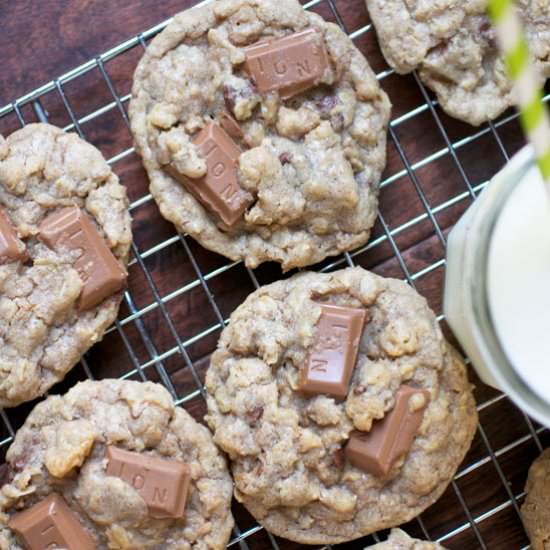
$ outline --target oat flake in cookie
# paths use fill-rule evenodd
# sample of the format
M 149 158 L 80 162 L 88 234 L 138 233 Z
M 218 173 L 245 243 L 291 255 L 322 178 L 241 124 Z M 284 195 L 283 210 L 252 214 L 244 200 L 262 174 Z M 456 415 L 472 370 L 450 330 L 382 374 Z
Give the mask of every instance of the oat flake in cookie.
M 444 550 L 443 547 L 436 543 L 418 540 L 410 537 L 403 531 L 399 529 L 392 529 L 390 535 L 386 541 L 368 547 L 364 550 Z
M 524 525 L 530 539 L 532 550 L 547 550 L 550 540 L 550 504 L 549 500 L 550 490 L 550 449 L 546 449 L 534 462 L 529 470 L 529 474 L 525 490 L 527 495 L 521 510 Z
M 305 266 L 364 244 L 375 220 L 379 178 L 385 165 L 387 125 L 391 106 L 364 57 L 338 27 L 303 9 L 296 0 L 221 0 L 176 15 L 173 22 L 152 42 L 135 72 L 130 117 L 136 145 L 151 181 L 150 189 L 164 217 L 173 222 L 179 231 L 189 233 L 207 248 L 253 267 L 265 261 L 279 261 L 285 270 L 298 266 Z
M 504 62 L 498 51 L 495 31 L 486 15 L 487 0 L 366 0 L 371 18 L 375 26 L 382 50 L 388 63 L 399 73 L 407 73 L 417 69 L 421 80 L 436 93 L 439 102 L 444 110 L 452 116 L 475 125 L 494 119 L 514 103 L 511 83 L 507 77 Z M 550 76 L 550 0 L 521 0 L 516 2 L 525 25 L 528 41 L 542 82 Z
M 214 444 L 208 429 L 197 423 L 184 409 L 175 406 L 170 394 L 160 384 L 115 380 L 104 380 L 97 382 L 88 381 L 79 384 L 63 396 L 52 396 L 36 406 L 18 432 L 7 454 L 7 468 L 0 494 L 0 549 L 5 550 L 21 550 L 35 536 L 41 543 L 30 550 L 44 549 L 55 535 L 57 544 L 72 550 L 106 549 L 135 550 L 195 550 L 224 549 L 234 524 L 231 513 L 232 482 L 224 458 Z M 59 513 L 49 515 L 43 507 L 53 503 Z M 37 527 L 37 516 L 43 523 L 43 535 Z
M 214 441 L 231 457 L 236 496 L 270 532 L 302 543 L 321 544 L 339 543 L 409 521 L 433 503 L 443 493 L 469 447 L 475 431 L 477 414 L 464 363 L 443 337 L 435 317 L 424 299 L 406 284 L 394 279 L 385 279 L 356 267 L 331 274 L 304 273 L 256 290 L 234 313 L 222 335 L 207 374 L 208 406 L 207 421 L 215 433 Z M 349 356 L 356 344 L 358 351 L 347 394 L 342 400 L 338 391 Z M 330 394 L 311 395 L 303 391 L 305 381 L 317 377 L 334 381 L 326 387 Z M 357 310 L 366 312 L 363 328 L 357 341 L 351 320 Z M 350 441 L 359 437 L 358 468 L 348 460 Z M 329 323 L 323 309 L 327 303 L 348 312 L 334 313 Z
M 40 396 L 63 377 L 92 345 L 101 339 L 105 330 L 116 318 L 126 278 L 126 268 L 132 235 L 126 192 L 98 150 L 78 137 L 46 124 L 31 124 L 0 141 L 0 407 L 13 406 Z

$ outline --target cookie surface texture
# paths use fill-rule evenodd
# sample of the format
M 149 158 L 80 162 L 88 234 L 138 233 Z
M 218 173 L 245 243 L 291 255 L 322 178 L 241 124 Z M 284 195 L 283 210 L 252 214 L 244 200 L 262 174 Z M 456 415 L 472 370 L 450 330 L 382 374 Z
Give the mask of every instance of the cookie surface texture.
M 78 137 L 46 124 L 31 124 L 4 139 L 0 135 L 0 206 L 2 241 L 13 244 L 0 250 L 0 332 L 2 343 L 0 362 L 0 406 L 9 407 L 38 397 L 63 378 L 93 344 L 101 339 L 106 329 L 116 318 L 121 300 L 132 236 L 126 191 L 98 150 Z M 67 244 L 47 221 L 56 218 L 65 212 L 75 213 L 86 222 L 86 229 L 94 238 L 93 244 L 102 256 L 79 256 L 81 249 Z M 118 277 L 115 282 L 101 260 L 107 258 Z M 92 265 L 100 270 L 89 277 L 79 269 L 79 261 L 85 270 Z M 105 296 L 103 286 L 106 282 L 114 284 Z
M 296 0 L 222 0 L 178 14 L 170 25 L 152 41 L 134 73 L 133 98 L 129 110 L 137 150 L 141 156 L 150 180 L 150 189 L 164 217 L 209 249 L 253 267 L 265 261 L 278 261 L 285 270 L 307 265 L 365 244 L 375 220 L 379 182 L 386 158 L 386 134 L 391 106 L 363 55 L 355 47 L 350 39 L 336 26 L 303 9 Z
M 214 440 L 231 458 L 236 497 L 271 533 L 303 543 L 332 544 L 349 540 L 409 521 L 438 499 L 447 486 L 470 445 L 476 428 L 477 413 L 463 361 L 445 340 L 435 317 L 424 299 L 402 281 L 381 278 L 358 267 L 327 274 L 304 273 L 256 290 L 232 315 L 207 371 L 208 411 L 207 420 L 215 434 Z M 307 396 L 300 389 L 300 373 L 316 349 L 314 345 L 322 304 L 366 310 L 367 315 L 347 396 L 343 400 L 325 395 Z M 425 409 L 406 452 L 393 461 L 387 474 L 373 475 L 349 464 L 344 450 L 353 433 L 362 432 L 368 442 L 368 433 L 393 410 L 398 392 L 404 387 L 415 388 L 414 410 Z M 335 349 L 338 344 L 327 339 L 325 348 Z
M 106 379 L 98 382 L 87 381 L 80 383 L 63 396 L 52 396 L 36 406 L 18 432 L 7 454 L 8 467 L 0 494 L 0 549 L 22 550 L 23 546 L 7 525 L 14 515 L 30 508 L 52 495 L 61 497 L 100 550 L 111 548 L 169 550 L 173 549 L 222 550 L 228 542 L 233 523 L 230 507 L 232 492 L 232 484 L 225 460 L 214 444 L 208 429 L 199 424 L 181 407 L 176 407 L 168 391 L 158 384 Z M 134 476 L 134 486 L 121 477 L 117 469 L 108 472 L 110 447 L 115 445 L 118 455 L 128 451 L 149 459 L 161 459 L 170 465 L 183 463 L 190 474 L 189 491 L 183 514 L 176 517 L 151 512 L 139 491 L 143 484 L 138 474 Z
M 486 15 L 487 0 L 444 0 L 435 2 L 430 0 L 366 0 L 370 15 L 376 29 L 380 45 L 387 61 L 398 73 L 409 73 L 417 68 L 420 79 L 435 92 L 443 109 L 452 116 L 477 126 L 488 120 L 493 120 L 514 103 L 514 97 L 503 60 L 499 53 L 495 30 Z M 521 0 L 518 4 L 541 83 L 550 76 L 550 0 Z

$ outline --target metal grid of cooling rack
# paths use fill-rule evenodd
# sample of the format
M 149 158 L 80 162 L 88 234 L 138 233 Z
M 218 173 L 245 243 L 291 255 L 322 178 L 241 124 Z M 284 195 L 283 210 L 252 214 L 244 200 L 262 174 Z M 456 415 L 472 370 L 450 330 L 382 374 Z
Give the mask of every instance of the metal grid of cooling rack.
M 123 296 L 129 314 L 120 318 L 109 331 L 118 333 L 129 356 L 131 367 L 122 378 L 138 377 L 145 381 L 147 370 L 153 369 L 179 405 L 184 406 L 193 399 L 204 397 L 204 390 L 198 373 L 188 351 L 189 347 L 224 327 L 227 322 L 208 283 L 239 264 L 230 262 L 207 272 L 202 271 L 185 235 L 175 235 L 149 248 L 141 251 L 134 243 L 131 264 L 139 266 L 154 300 L 139 308 L 129 290 Z M 426 221 L 431 224 L 432 235 L 445 248 L 446 240 L 445 233 L 438 221 L 438 215 L 462 203 L 473 200 L 487 182 L 472 183 L 459 156 L 460 149 L 488 135 L 496 142 L 504 163 L 509 157 L 498 130 L 518 117 L 512 114 L 454 141 L 450 137 L 433 100 L 415 73 L 413 77 L 423 99 L 421 105 L 393 119 L 389 131 L 389 137 L 404 167 L 387 176 L 381 184 L 382 190 L 405 176 L 409 177 L 424 211 L 391 229 L 383 213 L 379 211 L 379 222 L 383 231 L 365 247 L 332 260 L 322 271 L 354 265 L 358 257 L 385 244 L 389 245 L 405 280 L 415 289 L 420 279 L 445 266 L 444 256 L 415 273 L 411 271 L 396 240 L 401 233 Z M 540 451 L 543 447 L 540 439 L 547 430 L 537 426 L 522 412 L 527 428 L 526 434 L 497 448 L 493 447 L 484 427 L 479 424 L 478 431 L 484 455 L 461 468 L 450 486 L 466 519 L 434 537 L 420 516 L 416 521 L 416 532 L 429 540 L 452 544 L 453 538 L 470 530 L 477 548 L 489 548 L 481 530 L 481 526 L 508 508 L 514 510 L 516 523 L 520 521 L 519 508 L 523 493 L 514 493 L 501 465 L 501 460 L 506 454 L 532 441 Z M 38 120 L 48 122 L 48 115 L 40 99 L 50 92 L 57 93 L 71 122 L 63 130 L 74 131 L 86 139 L 82 125 L 111 111 L 118 112 L 128 128 L 126 109 L 130 96 L 118 94 L 108 71 L 107 63 L 134 48 L 145 48 L 148 42 L 171 21 L 166 20 L 27 94 L 0 108 L 0 118 L 15 114 L 21 126 L 26 124 L 22 108 L 30 104 Z M 178 243 L 182 245 L 197 278 L 163 297 L 160 293 L 145 260 Z M 174 299 L 195 288 L 203 288 L 216 319 L 215 324 L 185 339 L 181 337 L 167 306 Z M 410 161 L 398 135 L 399 127 L 423 113 L 430 113 L 445 146 L 415 162 Z M 471 512 L 459 484 L 460 480 L 487 465 L 493 465 L 506 496 L 502 501 L 478 513 Z M 418 171 L 444 157 L 450 157 L 464 185 L 463 192 L 453 194 L 435 206 L 431 205 L 417 175 Z M 106 104 L 83 117 L 78 118 L 64 89 L 65 85 L 97 68 L 112 97 Z M 143 320 L 144 315 L 156 309 L 176 344 L 160 354 Z M 196 387 L 192 391 L 179 395 L 163 363 L 172 356 L 182 357 L 184 370 L 188 368 Z M 244 550 L 258 548 L 253 542 L 253 536 L 263 529 L 257 524 L 242 530 L 237 526 L 228 547 L 240 546 Z M 134 325 L 149 356 L 149 360 L 141 361 L 124 329 L 129 324 Z M 336 22 L 346 31 L 345 25 L 334 0 L 312 0 L 303 4 L 308 9 L 313 9 L 323 3 L 327 5 Z M 0 411 L 8 436 L 0 441 L 0 449 L 5 449 L 13 439 L 14 429 L 8 413 Z M 119 151 L 107 160 L 116 172 L 118 162 L 135 153 L 131 147 Z M 477 405 L 480 414 L 507 398 L 497 395 Z M 373 31 L 370 23 L 348 34 L 353 41 Z M 145 193 L 131 203 L 130 210 L 134 211 L 153 199 Z M 276 550 L 286 547 L 285 542 L 265 533 L 269 546 Z M 376 75 L 381 84 L 394 73 L 388 68 Z M 255 272 L 247 268 L 248 275 L 254 288 L 259 286 Z M 94 378 L 85 356 L 81 365 L 89 378 Z M 380 541 L 377 534 L 364 542 Z

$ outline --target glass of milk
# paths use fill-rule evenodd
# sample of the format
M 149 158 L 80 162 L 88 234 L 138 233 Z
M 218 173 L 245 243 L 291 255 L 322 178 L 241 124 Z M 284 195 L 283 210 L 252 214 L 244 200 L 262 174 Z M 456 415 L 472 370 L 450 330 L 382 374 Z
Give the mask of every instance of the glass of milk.
M 518 406 L 545 426 L 550 426 L 550 201 L 531 149 L 527 147 L 514 157 L 491 182 L 450 233 L 448 242 L 444 306 L 445 317 L 483 381 L 507 393 Z

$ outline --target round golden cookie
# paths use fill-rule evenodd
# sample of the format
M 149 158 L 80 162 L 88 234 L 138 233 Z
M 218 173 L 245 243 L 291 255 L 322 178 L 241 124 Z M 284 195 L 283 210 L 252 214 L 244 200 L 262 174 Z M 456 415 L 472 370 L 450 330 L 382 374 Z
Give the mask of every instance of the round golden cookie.
M 121 301 L 132 237 L 126 190 L 97 149 L 77 136 L 47 124 L 31 124 L 5 138 L 0 135 L 0 220 L 4 240 L 7 235 L 10 246 L 0 249 L 0 407 L 10 407 L 43 395 L 51 386 L 60 381 L 90 347 L 102 338 L 105 331 L 116 319 Z M 89 263 L 91 257 L 82 252 L 82 239 L 74 229 L 77 223 L 85 223 L 86 237 L 92 235 L 115 276 L 107 288 L 91 270 L 96 263 Z M 64 218 L 62 226 L 70 229 L 61 240 L 51 220 Z M 101 275 L 106 273 L 100 264 Z
M 444 338 L 434 315 L 423 298 L 402 281 L 382 278 L 358 267 L 327 274 L 304 273 L 258 289 L 234 312 L 221 337 L 207 373 L 208 409 L 207 421 L 214 432 L 214 441 L 230 456 L 235 484 L 235 495 L 264 527 L 275 534 L 305 544 L 337 544 L 409 521 L 435 502 L 447 487 L 469 447 L 476 429 L 477 413 L 463 360 Z M 303 393 L 303 368 L 316 368 L 347 349 L 346 319 L 336 319 L 320 339 L 321 315 L 326 304 L 366 312 L 367 322 L 358 341 L 357 359 L 346 394 L 334 397 L 325 393 Z M 349 444 L 360 436 L 368 445 L 383 426 L 394 425 L 392 418 L 405 418 L 397 437 L 408 431 L 411 438 L 390 461 L 355 462 Z M 402 393 L 405 388 L 411 394 L 403 409 Z M 397 441 L 391 434 L 386 441 Z
M 164 217 L 209 249 L 253 267 L 268 260 L 281 263 L 284 270 L 309 265 L 365 244 L 376 218 L 379 179 L 384 168 L 390 104 L 363 55 L 339 27 L 306 10 L 295 0 L 221 0 L 177 14 L 170 25 L 152 41 L 136 70 L 129 113 L 137 151 L 141 155 L 150 180 L 150 190 Z
M 521 510 L 524 525 L 530 539 L 532 550 L 546 550 L 550 540 L 550 504 L 549 500 L 550 488 L 550 449 L 546 449 L 534 462 L 530 468 L 528 478 L 525 489 L 526 497 Z
M 97 550 L 117 549 L 124 550 L 223 550 L 228 542 L 233 524 L 231 510 L 232 484 L 225 459 L 215 445 L 207 428 L 199 424 L 181 407 L 176 407 L 168 391 L 160 384 L 106 379 L 79 383 L 64 396 L 51 396 L 36 406 L 18 432 L 7 453 L 7 469 L 0 492 L 0 549 L 21 550 L 26 547 L 14 531 L 21 523 L 19 514 L 53 497 L 64 502 L 82 534 L 82 546 L 72 546 L 84 550 L 84 540 Z M 150 480 L 151 465 L 133 470 L 128 466 L 113 465 L 110 460 L 112 447 L 120 453 L 129 452 L 141 459 L 159 461 L 184 468 L 189 476 L 189 491 L 185 502 L 178 500 L 178 506 L 170 506 L 172 495 L 170 482 Z
M 409 535 L 400 529 L 392 529 L 388 538 L 386 541 L 368 547 L 364 550 L 445 550 L 443 547 L 436 543 L 411 538 Z

